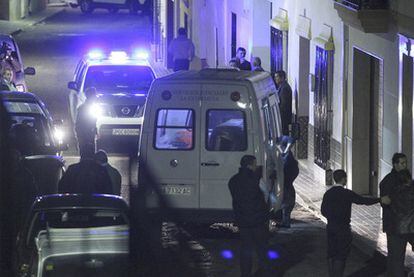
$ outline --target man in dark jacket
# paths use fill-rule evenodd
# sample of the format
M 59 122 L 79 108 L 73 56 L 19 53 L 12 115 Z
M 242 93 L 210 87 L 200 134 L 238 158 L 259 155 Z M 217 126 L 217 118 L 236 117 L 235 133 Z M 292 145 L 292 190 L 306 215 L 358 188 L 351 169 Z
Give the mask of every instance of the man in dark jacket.
M 282 205 L 282 221 L 279 227 L 286 228 L 290 228 L 291 222 L 291 213 L 295 205 L 296 195 L 295 189 L 293 183 L 296 178 L 299 174 L 299 169 L 298 162 L 295 158 L 290 148 L 293 144 L 294 141 L 288 136 L 283 136 L 281 145 L 284 149 L 284 153 L 282 154 L 284 171 L 284 187 Z
M 342 277 L 344 272 L 346 260 L 351 247 L 352 237 L 350 222 L 351 220 L 351 212 L 352 204 L 372 205 L 380 202 L 379 198 L 373 198 L 363 197 L 350 190 L 344 188 L 347 183 L 347 173 L 343 170 L 335 170 L 333 173 L 335 184 L 330 187 L 324 195 L 321 207 L 322 215 L 327 218 L 328 261 L 329 275 L 331 277 Z M 390 203 L 389 197 L 385 197 L 381 198 L 381 203 Z
M 250 62 L 246 60 L 246 49 L 242 47 L 239 47 L 236 52 L 236 57 L 239 61 L 239 68 L 240 70 L 244 70 L 251 71 L 252 69 L 251 64 Z
M 405 276 L 404 269 L 404 264 L 406 247 L 408 240 L 403 236 L 396 234 L 396 223 L 397 215 L 394 213 L 389 205 L 382 205 L 383 211 L 383 230 L 387 235 L 387 277 L 396 277 Z M 405 154 L 401 153 L 395 153 L 392 158 L 393 169 L 380 183 L 380 196 L 391 196 L 396 188 L 398 188 L 401 184 L 398 172 L 407 169 L 407 158 Z
M 239 227 L 240 231 L 241 245 L 240 264 L 241 272 L 241 276 L 251 276 L 252 267 L 253 249 L 257 252 L 260 266 L 268 273 L 270 268 L 268 264 L 267 253 L 268 227 L 268 212 L 269 210 L 264 198 L 264 195 L 259 186 L 260 176 L 257 172 L 256 158 L 251 155 L 244 155 L 241 160 L 239 172 L 231 178 L 228 185 L 233 199 L 233 209 L 236 223 Z
M 60 181 L 59 180 L 58 189 L 59 193 L 70 193 L 91 194 L 96 193 L 109 194 L 113 194 L 113 191 L 110 177 L 105 168 L 98 164 L 94 159 L 94 154 L 93 145 L 85 146 L 80 162 L 69 166 L 67 170 Z
M 97 118 L 93 110 L 94 101 L 96 97 L 96 90 L 94 87 L 90 87 L 85 90 L 86 101 L 78 108 L 77 112 L 77 116 L 76 120 L 75 125 L 76 136 L 78 141 L 80 156 L 82 156 L 86 146 L 91 144 L 95 145 L 95 137 L 97 132 L 96 127 Z
M 290 86 L 286 80 L 286 75 L 285 71 L 281 70 L 275 73 L 275 82 L 277 86 L 277 89 L 280 102 L 279 105 L 281 116 L 282 127 L 282 131 L 283 135 L 289 135 L 289 124 L 291 124 L 292 116 L 292 90 Z
M 121 195 L 121 191 L 122 177 L 118 170 L 109 164 L 108 159 L 107 153 L 103 150 L 98 150 L 95 154 L 95 158 L 96 162 L 105 168 L 107 172 L 110 177 L 112 186 L 113 194 L 120 195 Z

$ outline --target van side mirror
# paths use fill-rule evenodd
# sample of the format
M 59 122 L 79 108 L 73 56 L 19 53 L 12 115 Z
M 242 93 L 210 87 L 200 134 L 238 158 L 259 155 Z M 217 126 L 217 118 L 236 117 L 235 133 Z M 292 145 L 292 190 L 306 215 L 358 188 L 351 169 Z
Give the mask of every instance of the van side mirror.
M 291 136 L 295 141 L 299 139 L 300 139 L 300 125 L 297 123 L 293 123 L 290 125 L 291 129 Z
M 27 75 L 35 75 L 36 73 L 36 72 L 35 68 L 31 67 L 28 67 L 24 69 L 24 74 Z
M 70 81 L 72 82 L 68 82 L 68 88 L 72 90 L 78 91 L 78 86 L 76 82 L 74 81 Z

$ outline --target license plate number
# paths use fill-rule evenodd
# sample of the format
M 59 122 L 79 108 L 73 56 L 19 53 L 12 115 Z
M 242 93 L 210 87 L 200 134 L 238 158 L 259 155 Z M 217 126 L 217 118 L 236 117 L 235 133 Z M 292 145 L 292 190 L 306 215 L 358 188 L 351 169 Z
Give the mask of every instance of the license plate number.
M 164 194 L 169 195 L 191 195 L 191 188 L 189 187 L 185 187 L 169 186 L 165 186 L 161 188 L 161 192 Z
M 112 135 L 119 136 L 139 136 L 140 130 L 141 129 L 112 129 Z

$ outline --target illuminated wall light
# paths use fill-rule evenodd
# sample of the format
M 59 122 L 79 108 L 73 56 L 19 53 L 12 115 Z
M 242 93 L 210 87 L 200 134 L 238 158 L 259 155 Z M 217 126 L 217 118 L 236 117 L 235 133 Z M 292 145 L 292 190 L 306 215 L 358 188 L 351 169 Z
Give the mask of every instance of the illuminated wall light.
M 268 257 L 270 260 L 274 260 L 279 259 L 280 255 L 279 257 L 279 253 L 273 250 L 269 250 L 268 253 Z
M 224 250 L 221 252 L 221 256 L 225 259 L 233 259 L 234 256 L 232 251 L 230 250 Z

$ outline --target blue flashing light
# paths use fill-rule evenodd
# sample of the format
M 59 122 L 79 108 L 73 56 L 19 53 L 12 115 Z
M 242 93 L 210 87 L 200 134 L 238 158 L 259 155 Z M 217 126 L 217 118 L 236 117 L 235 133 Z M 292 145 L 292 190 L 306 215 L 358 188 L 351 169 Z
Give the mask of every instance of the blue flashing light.
M 279 253 L 273 250 L 269 250 L 268 253 L 268 257 L 270 260 L 274 260 L 279 259 L 280 255 L 279 257 Z
M 110 54 L 109 59 L 114 62 L 122 62 L 127 60 L 128 58 L 128 56 L 126 52 L 122 51 L 112 51 Z
M 230 250 L 224 250 L 221 252 L 221 256 L 225 259 L 230 260 L 228 259 L 233 259 L 234 256 L 232 251 Z
M 135 50 L 133 57 L 134 59 L 147 60 L 149 57 L 149 53 L 147 51 L 141 50 L 137 50 L 136 52 Z
M 98 60 L 104 58 L 104 55 L 102 51 L 100 50 L 91 50 L 88 54 L 88 59 L 94 60 Z

